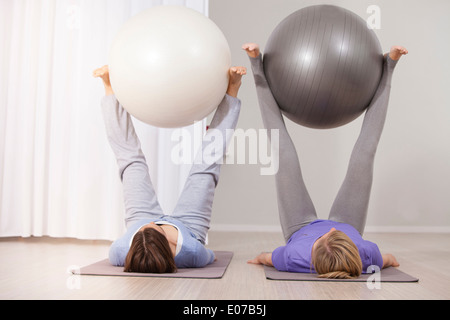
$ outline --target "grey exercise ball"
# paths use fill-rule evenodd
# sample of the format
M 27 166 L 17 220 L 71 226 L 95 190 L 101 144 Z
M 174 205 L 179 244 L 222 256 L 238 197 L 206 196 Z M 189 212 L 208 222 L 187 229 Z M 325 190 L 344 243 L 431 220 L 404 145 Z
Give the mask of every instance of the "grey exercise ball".
M 283 114 L 296 123 L 311 128 L 323 129 L 339 127 L 350 122 L 363 113 L 370 103 L 378 86 L 382 74 L 383 58 L 381 46 L 373 30 L 368 29 L 365 21 L 357 15 L 340 7 L 328 5 L 318 5 L 301 9 L 288 16 L 277 26 L 269 38 L 265 49 L 264 58 L 265 75 L 274 96 Z

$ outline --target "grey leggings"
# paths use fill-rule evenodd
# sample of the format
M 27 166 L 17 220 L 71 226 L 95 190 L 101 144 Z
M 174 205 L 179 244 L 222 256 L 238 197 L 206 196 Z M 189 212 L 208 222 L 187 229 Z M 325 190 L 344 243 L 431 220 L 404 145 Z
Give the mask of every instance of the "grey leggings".
M 345 179 L 332 206 L 329 216 L 329 220 L 350 224 L 356 228 L 362 236 L 364 230 L 367 214 L 372 183 L 374 158 L 380 137 L 383 129 L 387 111 L 390 92 L 392 75 L 397 61 L 392 60 L 387 56 L 384 63 L 381 81 L 372 101 L 366 112 L 360 134 L 353 149 Z M 272 94 L 265 76 L 261 55 L 256 58 L 250 58 L 256 86 L 259 103 L 264 125 L 268 132 L 272 129 L 279 129 L 279 169 L 275 178 L 281 227 L 286 241 L 298 230 L 317 219 L 315 209 L 304 182 L 296 150 L 287 130 L 280 110 Z
M 205 243 L 206 236 L 210 224 L 212 205 L 216 186 L 219 178 L 220 168 L 229 138 L 226 134 L 226 129 L 234 129 L 238 120 L 241 104 L 239 99 L 226 95 L 217 109 L 206 134 L 203 138 L 202 148 L 197 155 L 177 204 L 170 217 L 181 221 L 187 228 L 191 230 L 199 241 Z M 102 101 L 102 110 L 108 139 L 117 161 L 120 176 L 122 180 L 125 206 L 125 221 L 128 228 L 133 222 L 144 219 L 160 219 L 165 217 L 159 203 L 149 175 L 147 163 L 141 148 L 140 142 L 135 132 L 131 118 L 127 112 L 118 102 L 114 96 L 105 96 Z M 215 139 L 219 134 L 224 139 Z M 214 151 L 215 155 L 205 154 Z M 214 162 L 210 159 L 218 159 Z

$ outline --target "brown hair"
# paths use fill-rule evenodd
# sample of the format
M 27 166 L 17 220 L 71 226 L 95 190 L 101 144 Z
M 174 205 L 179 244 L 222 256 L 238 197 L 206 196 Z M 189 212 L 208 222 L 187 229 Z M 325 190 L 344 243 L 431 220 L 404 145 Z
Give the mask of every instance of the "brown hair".
M 351 239 L 346 234 L 338 230 L 336 230 L 331 232 L 329 236 L 323 241 L 318 244 L 314 251 L 312 259 L 313 261 L 314 267 L 320 278 L 348 279 L 359 277 L 362 271 L 362 263 L 358 249 Z
M 151 228 L 145 228 L 135 234 L 129 251 L 126 257 L 124 269 L 125 272 L 154 273 L 171 273 L 176 272 L 177 269 L 175 263 L 174 258 L 167 239 L 163 234 L 156 230 Z

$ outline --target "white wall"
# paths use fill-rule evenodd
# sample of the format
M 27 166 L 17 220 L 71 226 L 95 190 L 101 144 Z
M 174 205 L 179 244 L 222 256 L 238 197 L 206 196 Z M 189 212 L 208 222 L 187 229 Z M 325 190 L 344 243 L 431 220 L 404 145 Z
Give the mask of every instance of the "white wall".
M 449 59 L 450 1 L 444 0 L 368 0 L 315 1 L 287 0 L 210 0 L 210 17 L 223 31 L 228 39 L 232 51 L 233 65 L 245 65 L 249 70 L 240 91 L 242 110 L 238 128 L 263 128 L 250 66 L 247 56 L 240 48 L 244 42 L 258 42 L 263 50 L 270 34 L 277 24 L 289 14 L 301 8 L 316 4 L 335 4 L 351 10 L 365 19 L 371 15 L 366 12 L 368 5 L 378 5 L 381 10 L 381 29 L 376 31 L 383 48 L 387 52 L 392 44 L 404 45 L 411 53 L 397 65 L 394 77 L 388 116 L 376 158 L 373 188 L 366 231 L 450 231 L 449 191 L 450 187 L 450 67 Z M 228 165 L 223 166 L 213 210 L 212 229 L 259 230 L 278 230 L 279 226 L 274 180 L 274 176 L 260 176 L 260 165 Z M 329 210 L 344 176 L 351 150 L 360 130 L 362 116 L 355 121 L 343 127 L 329 130 L 315 130 L 302 127 L 287 120 L 288 128 L 297 148 L 305 179 L 320 218 L 327 218 Z

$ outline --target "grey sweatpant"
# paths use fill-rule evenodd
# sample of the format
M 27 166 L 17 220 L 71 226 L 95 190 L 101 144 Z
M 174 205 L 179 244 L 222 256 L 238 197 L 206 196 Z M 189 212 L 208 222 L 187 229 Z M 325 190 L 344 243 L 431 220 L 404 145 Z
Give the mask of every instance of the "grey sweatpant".
M 356 228 L 362 235 L 364 230 L 372 184 L 374 159 L 379 140 L 384 126 L 388 105 L 393 71 L 397 62 L 386 56 L 383 68 L 383 74 L 378 88 L 366 112 L 360 134 L 353 149 L 348 168 L 347 174 L 329 213 L 329 220 L 350 224 Z M 268 132 L 273 129 L 279 129 L 279 169 L 275 177 L 280 221 L 284 236 L 286 241 L 298 230 L 317 219 L 315 208 L 304 183 L 296 149 L 286 128 L 282 114 L 273 96 L 266 79 L 261 55 L 256 58 L 250 58 L 256 86 L 259 103 L 264 125 Z
M 177 204 L 170 218 L 180 220 L 186 227 L 192 231 L 198 240 L 204 243 L 210 225 L 212 206 L 215 190 L 219 179 L 220 167 L 229 140 L 226 134 L 226 129 L 234 129 L 238 120 L 241 104 L 239 99 L 226 95 L 218 107 L 212 120 L 208 130 L 203 138 L 202 148 L 197 155 Z M 159 204 L 149 174 L 148 167 L 132 122 L 130 115 L 119 103 L 113 95 L 102 98 L 102 110 L 108 139 L 116 158 L 123 187 L 125 210 L 125 222 L 127 227 L 134 222 L 143 219 L 160 219 L 166 217 Z M 218 161 L 209 161 L 214 157 L 205 152 L 215 152 L 214 158 Z M 224 139 L 215 139 L 220 134 Z

